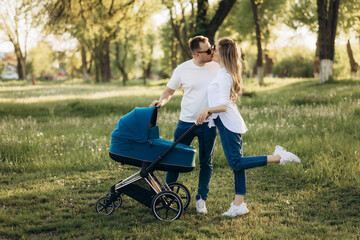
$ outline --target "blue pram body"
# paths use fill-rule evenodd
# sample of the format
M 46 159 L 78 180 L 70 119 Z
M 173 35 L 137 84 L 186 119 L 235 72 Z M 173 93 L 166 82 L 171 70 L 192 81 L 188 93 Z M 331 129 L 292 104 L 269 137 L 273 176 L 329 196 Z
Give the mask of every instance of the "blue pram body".
M 111 135 L 111 145 L 109 150 L 109 154 L 112 159 L 121 163 L 139 167 L 141 170 L 112 186 L 109 193 L 105 196 L 99 199 L 96 204 L 96 211 L 101 214 L 110 215 L 114 210 L 122 205 L 122 195 L 124 194 L 151 208 L 155 217 L 161 220 L 171 221 L 178 219 L 189 204 L 191 198 L 189 190 L 182 184 L 177 182 L 167 183 L 157 170 L 184 172 L 191 172 L 195 167 L 195 160 L 196 150 L 189 146 L 180 143 L 184 137 L 192 131 L 196 126 L 195 124 L 174 142 L 163 139 L 159 137 L 159 129 L 156 125 L 157 113 L 157 108 L 151 107 L 149 108 L 136 108 L 125 116 L 121 117 L 117 125 Z
M 159 129 L 156 125 L 157 112 L 154 106 L 149 108 L 136 108 L 125 116 L 121 117 L 117 125 L 111 135 L 110 157 L 114 160 L 122 163 L 140 167 L 145 163 L 151 163 L 157 159 L 162 154 L 174 144 L 174 142 L 160 138 L 159 135 Z M 196 150 L 192 147 L 179 143 L 170 151 L 154 166 L 154 170 L 158 170 L 184 172 L 189 172 L 193 170 L 195 166 L 195 160 Z

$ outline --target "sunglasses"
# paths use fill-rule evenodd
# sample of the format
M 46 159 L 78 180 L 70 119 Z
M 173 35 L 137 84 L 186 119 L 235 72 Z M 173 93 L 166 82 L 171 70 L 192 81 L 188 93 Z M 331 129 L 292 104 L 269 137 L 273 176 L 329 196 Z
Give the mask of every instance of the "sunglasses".
M 207 55 L 209 55 L 213 52 L 211 51 L 215 51 L 216 47 L 215 45 L 212 45 L 208 50 L 204 51 L 199 51 L 196 53 L 207 53 Z

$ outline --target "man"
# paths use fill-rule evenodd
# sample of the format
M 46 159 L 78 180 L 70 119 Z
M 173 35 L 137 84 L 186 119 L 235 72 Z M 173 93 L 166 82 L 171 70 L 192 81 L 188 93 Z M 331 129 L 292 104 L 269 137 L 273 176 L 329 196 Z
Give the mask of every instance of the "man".
M 214 79 L 219 68 L 219 64 L 212 62 L 213 52 L 213 48 L 210 44 L 208 38 L 201 36 L 197 36 L 189 40 L 189 47 L 192 52 L 193 58 L 181 64 L 174 70 L 173 74 L 159 100 L 154 100 L 150 106 L 160 107 L 165 105 L 171 98 L 175 92 L 180 86 L 183 90 L 183 96 L 181 104 L 181 109 L 180 118 L 174 134 L 174 141 L 184 134 L 196 121 L 198 115 L 201 110 L 208 106 L 207 93 L 207 85 Z M 190 145 L 193 139 L 197 136 L 199 144 L 199 155 L 200 169 L 196 207 L 197 212 L 206 214 L 207 212 L 205 201 L 208 195 L 210 182 L 212 174 L 212 160 L 214 151 L 214 147 L 216 135 L 216 127 L 209 128 L 207 122 L 197 126 L 194 131 L 181 141 L 182 144 Z M 166 181 L 168 183 L 177 181 L 179 173 L 175 172 L 167 172 Z

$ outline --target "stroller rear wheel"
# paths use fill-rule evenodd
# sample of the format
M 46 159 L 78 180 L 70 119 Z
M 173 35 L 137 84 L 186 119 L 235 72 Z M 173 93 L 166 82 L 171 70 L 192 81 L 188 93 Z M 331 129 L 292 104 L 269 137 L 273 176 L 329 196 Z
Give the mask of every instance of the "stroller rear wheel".
M 183 185 L 183 184 L 176 182 L 172 182 L 174 183 L 169 183 L 168 185 L 171 190 L 177 194 L 178 194 L 182 201 L 183 202 L 184 210 L 189 206 L 191 197 L 190 193 L 186 186 Z
M 183 204 L 181 198 L 175 192 L 169 191 L 162 191 L 155 196 L 152 201 L 152 211 L 155 217 L 159 219 L 159 220 L 170 221 L 175 220 L 179 218 L 183 212 Z
M 115 207 L 114 202 L 111 201 L 109 197 L 106 196 L 99 199 L 96 204 L 96 211 L 100 214 L 109 215 L 114 211 Z

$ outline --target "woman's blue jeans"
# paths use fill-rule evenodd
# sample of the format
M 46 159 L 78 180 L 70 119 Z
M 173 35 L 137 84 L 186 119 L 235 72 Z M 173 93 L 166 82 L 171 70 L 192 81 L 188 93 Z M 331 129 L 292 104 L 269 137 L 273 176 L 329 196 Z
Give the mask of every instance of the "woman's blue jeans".
M 199 156 L 200 168 L 198 188 L 198 193 L 196 196 L 197 200 L 201 199 L 206 200 L 208 195 L 213 168 L 212 163 L 213 156 L 216 136 L 216 127 L 209 128 L 207 123 L 203 123 L 203 124 L 196 126 L 195 130 L 185 137 L 181 142 L 183 144 L 190 145 L 196 135 L 198 137 L 199 147 Z M 179 120 L 174 136 L 174 142 L 187 131 L 195 123 L 189 123 Z M 166 178 L 166 183 L 176 182 L 178 178 L 179 174 L 178 172 L 168 172 Z
M 226 128 L 221 121 L 220 117 L 217 117 L 214 121 L 218 129 L 220 136 L 224 152 L 229 165 L 233 169 L 234 173 L 235 183 L 235 194 L 246 195 L 246 176 L 245 169 L 268 165 L 267 164 L 267 156 L 259 156 L 243 157 L 242 144 L 242 135 L 231 131 Z

